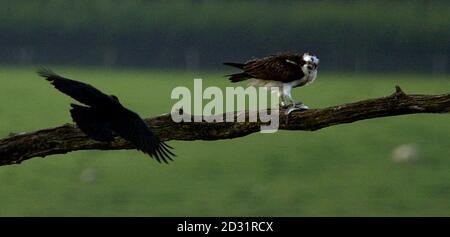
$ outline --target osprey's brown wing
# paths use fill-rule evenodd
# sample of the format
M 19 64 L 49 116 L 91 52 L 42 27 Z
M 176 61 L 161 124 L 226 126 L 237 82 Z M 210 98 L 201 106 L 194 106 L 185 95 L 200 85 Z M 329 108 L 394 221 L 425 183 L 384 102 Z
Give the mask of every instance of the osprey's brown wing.
M 301 56 L 295 55 L 274 55 L 259 59 L 248 61 L 245 65 L 243 69 L 246 74 L 250 75 L 254 78 L 266 80 L 272 80 L 285 82 L 289 82 L 303 78 L 304 74 L 301 67 L 304 63 Z

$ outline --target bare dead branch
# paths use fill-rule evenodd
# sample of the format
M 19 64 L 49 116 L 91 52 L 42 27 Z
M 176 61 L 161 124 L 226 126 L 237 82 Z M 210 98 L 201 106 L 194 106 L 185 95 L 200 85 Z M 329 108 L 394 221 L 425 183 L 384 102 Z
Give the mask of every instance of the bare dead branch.
M 320 109 L 313 109 L 301 112 L 294 112 L 288 117 L 284 115 L 284 110 L 280 110 L 280 130 L 299 130 L 312 131 L 339 124 L 351 123 L 356 121 L 374 118 L 419 113 L 450 113 L 450 94 L 436 95 L 408 95 L 403 92 L 400 87 L 396 85 L 396 92 L 390 96 L 372 99 Z M 35 157 L 44 157 L 55 154 L 63 154 L 74 151 L 83 150 L 107 150 L 134 149 L 133 145 L 122 139 L 118 138 L 112 143 L 99 142 L 90 139 L 74 125 L 67 124 L 59 127 L 46 129 L 33 132 L 13 135 L 0 140 L 0 165 L 18 164 L 25 160 Z M 189 122 L 176 123 L 172 121 L 170 114 L 166 114 L 157 117 L 145 119 L 149 126 L 160 135 L 161 139 L 166 141 L 171 140 L 216 140 L 237 138 L 260 131 L 260 126 L 265 123 L 259 122 L 232 123 L 228 122 L 213 123 L 201 122 Z M 249 111 L 244 111 L 247 118 Z

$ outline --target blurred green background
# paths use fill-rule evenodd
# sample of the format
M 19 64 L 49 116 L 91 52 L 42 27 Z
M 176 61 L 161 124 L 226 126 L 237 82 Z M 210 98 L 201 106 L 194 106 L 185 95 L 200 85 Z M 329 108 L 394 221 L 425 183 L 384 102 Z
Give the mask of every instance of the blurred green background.
M 1 0 L 0 5 L 0 54 L 0 62 L 17 64 L 44 63 L 156 68 L 201 70 L 206 69 L 223 69 L 221 62 L 232 60 L 244 60 L 251 57 L 258 57 L 280 51 L 302 52 L 311 50 L 321 58 L 322 71 L 376 72 L 382 70 L 444 73 L 449 71 L 450 65 L 450 2 L 446 0 L 422 1 L 407 0 L 393 1 L 386 0 L 372 1 L 324 1 L 252 0 L 248 1 L 232 0 L 228 1 L 208 0 L 155 1 L 85 0 L 72 1 L 66 0 Z
M 181 85 L 192 86 L 194 78 L 204 78 L 204 84 L 223 88 L 232 85 L 222 76 L 234 71 L 221 65 L 223 61 L 247 59 L 281 51 L 314 51 L 321 60 L 318 79 L 310 86 L 293 90 L 293 96 L 314 108 L 324 107 L 392 94 L 397 83 L 408 93 L 433 94 L 448 93 L 450 88 L 449 62 L 450 4 L 445 1 L 178 1 L 37 1 L 0 1 L 0 100 L 0 138 L 12 132 L 31 131 L 72 122 L 68 111 L 71 100 L 54 89 L 34 72 L 38 66 L 47 66 L 68 77 L 90 83 L 108 93 L 117 95 L 125 105 L 145 118 L 167 113 L 175 102 L 170 99 L 171 89 Z M 170 165 L 159 164 L 137 151 L 83 151 L 28 160 L 22 164 L 0 167 L 0 216 L 423 216 L 450 216 L 450 126 L 448 114 L 420 114 L 367 120 L 328 128 L 314 132 L 283 131 L 273 134 L 254 134 L 233 140 L 183 142 L 169 141 L 178 156 Z

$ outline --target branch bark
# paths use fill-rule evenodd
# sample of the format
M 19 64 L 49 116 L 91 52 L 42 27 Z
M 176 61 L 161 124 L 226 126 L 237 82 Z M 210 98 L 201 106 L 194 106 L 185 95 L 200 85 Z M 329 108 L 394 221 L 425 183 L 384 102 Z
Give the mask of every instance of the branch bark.
M 396 85 L 396 92 L 390 96 L 372 99 L 320 109 L 313 109 L 301 112 L 294 112 L 288 117 L 284 115 L 284 110 L 280 110 L 280 130 L 298 130 L 313 131 L 335 125 L 349 123 L 372 118 L 422 113 L 450 113 L 450 93 L 441 95 L 407 95 Z M 110 143 L 100 142 L 90 139 L 74 125 L 67 124 L 59 127 L 45 129 L 33 132 L 12 135 L 0 140 L 0 165 L 18 164 L 25 160 L 35 157 L 44 157 L 55 154 L 62 154 L 79 150 L 106 150 L 135 149 L 130 143 L 120 138 Z M 222 122 L 218 123 L 196 122 L 188 122 L 176 123 L 172 121 L 170 114 L 166 114 L 146 120 L 151 129 L 158 133 L 162 140 L 183 140 L 187 141 L 198 140 L 215 140 L 236 138 L 260 131 L 261 122 L 245 122 L 241 123 Z M 248 119 L 249 112 L 245 110 L 245 114 Z M 241 116 L 244 114 L 238 115 L 233 114 L 230 116 Z

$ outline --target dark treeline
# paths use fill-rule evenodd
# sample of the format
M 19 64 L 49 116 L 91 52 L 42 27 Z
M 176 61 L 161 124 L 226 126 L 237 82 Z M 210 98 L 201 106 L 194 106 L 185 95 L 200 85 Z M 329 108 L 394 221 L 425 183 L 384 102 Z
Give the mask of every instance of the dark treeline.
M 450 4 L 446 1 L 219 1 L 126 1 L 104 0 L 93 1 L 83 0 L 15 1 L 0 1 L 0 64 L 54 64 L 120 66 L 163 68 L 222 69 L 221 62 L 231 60 L 243 60 L 253 56 L 258 57 L 280 51 L 302 52 L 308 50 L 317 54 L 321 60 L 322 70 L 341 71 L 391 71 L 446 72 L 450 71 Z

